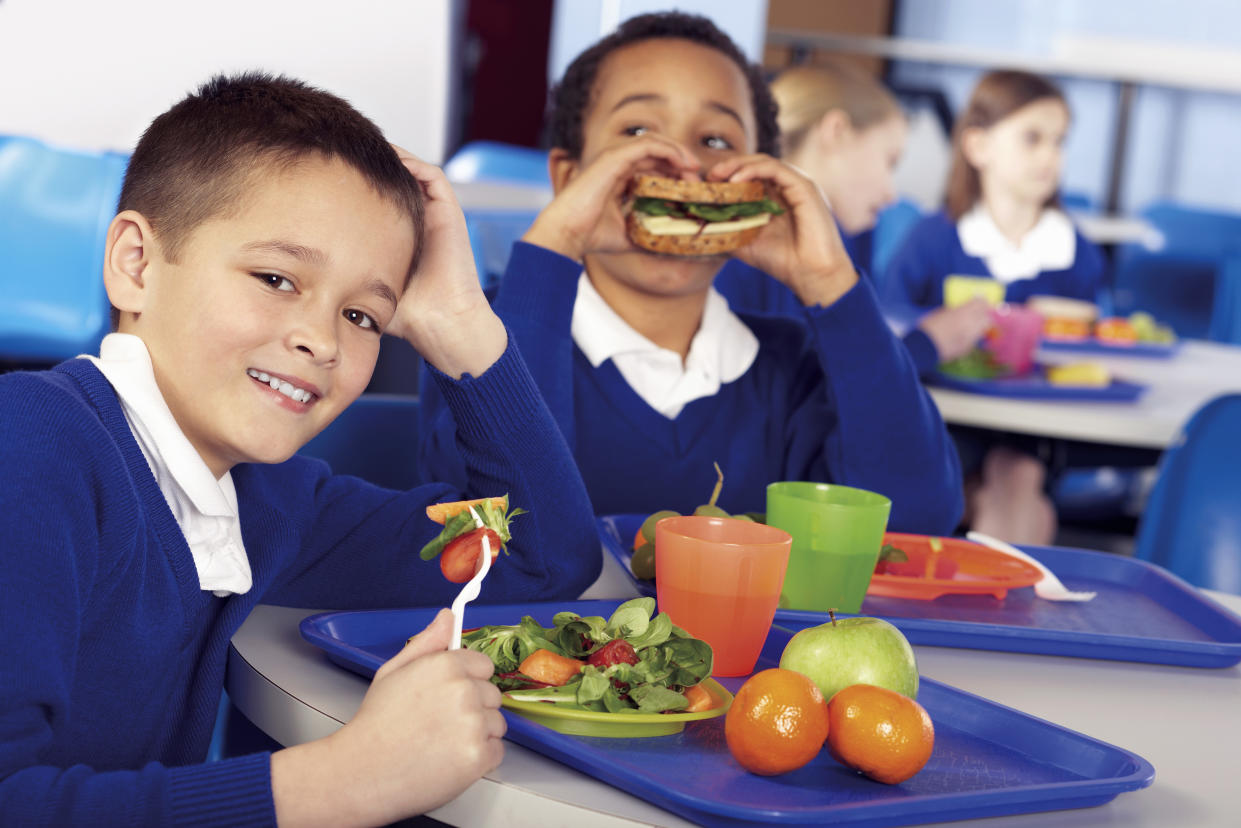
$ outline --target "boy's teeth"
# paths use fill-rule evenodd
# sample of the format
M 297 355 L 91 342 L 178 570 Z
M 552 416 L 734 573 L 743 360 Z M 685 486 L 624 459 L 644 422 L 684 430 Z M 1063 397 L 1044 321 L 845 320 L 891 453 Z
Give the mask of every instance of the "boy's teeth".
M 249 368 L 248 375 L 268 385 L 273 389 L 299 402 L 308 402 L 312 396 L 310 392 L 296 387 L 290 383 L 271 376 L 264 372 Z

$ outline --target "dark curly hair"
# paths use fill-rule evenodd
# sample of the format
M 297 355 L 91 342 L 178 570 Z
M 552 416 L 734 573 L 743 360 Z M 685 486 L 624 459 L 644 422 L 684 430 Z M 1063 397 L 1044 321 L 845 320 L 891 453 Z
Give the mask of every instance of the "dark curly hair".
M 615 31 L 578 55 L 550 93 L 549 136 L 551 146 L 567 151 L 573 159 L 580 158 L 584 143 L 583 123 L 591 103 L 599 67 L 605 58 L 620 48 L 638 42 L 662 38 L 687 40 L 712 48 L 726 56 L 741 69 L 748 83 L 758 131 L 757 150 L 777 157 L 779 153 L 779 135 L 777 123 L 777 106 L 759 66 L 748 61 L 737 45 L 708 18 L 680 12 L 664 12 L 636 16 L 626 21 Z

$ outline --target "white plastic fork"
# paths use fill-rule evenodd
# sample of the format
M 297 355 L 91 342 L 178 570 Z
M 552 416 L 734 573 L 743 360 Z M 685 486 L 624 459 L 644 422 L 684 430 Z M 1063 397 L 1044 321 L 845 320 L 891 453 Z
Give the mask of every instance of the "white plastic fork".
M 1043 575 L 1042 579 L 1034 585 L 1036 595 L 1044 600 L 1079 602 L 1092 600 L 1098 593 L 1090 591 L 1071 591 L 1042 563 L 1011 544 L 979 532 L 971 531 L 965 535 L 968 539 L 1029 563 L 1036 567 Z
M 482 563 L 479 569 L 460 591 L 451 605 L 451 612 L 453 616 L 453 633 L 449 649 L 454 650 L 460 649 L 463 626 L 464 608 L 466 604 L 479 596 L 481 587 L 481 583 L 489 571 L 492 559 L 492 552 L 488 533 L 483 533 L 482 540 Z M 469 511 L 474 519 L 476 528 L 484 528 L 484 524 L 474 507 L 470 506 Z

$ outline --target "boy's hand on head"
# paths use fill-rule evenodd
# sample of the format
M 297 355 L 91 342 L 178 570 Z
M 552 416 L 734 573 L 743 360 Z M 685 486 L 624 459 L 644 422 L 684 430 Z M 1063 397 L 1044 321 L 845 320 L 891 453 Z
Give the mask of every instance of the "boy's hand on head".
M 921 317 L 917 326 L 929 337 L 936 348 L 940 362 L 952 361 L 969 353 L 992 326 L 993 322 L 990 305 L 983 298 L 975 297 L 968 302 L 955 307 L 940 307 Z
M 421 185 L 425 198 L 425 225 L 423 245 L 418 265 L 401 300 L 393 320 L 386 332 L 404 338 L 426 359 L 439 370 L 455 378 L 467 373 L 478 377 L 500 357 L 507 344 L 507 334 L 502 323 L 491 309 L 482 290 L 476 270 L 463 213 L 442 170 L 417 158 L 399 147 L 394 147 L 406 167 Z
M 659 172 L 673 177 L 696 176 L 700 166 L 698 160 L 676 141 L 651 133 L 603 150 L 590 164 L 578 168 L 576 174 L 561 187 L 552 202 L 542 210 L 522 239 L 578 261 L 591 254 L 629 252 L 635 249 L 626 232 L 625 223 L 626 191 L 634 175 L 640 172 Z
M 332 800 L 348 819 L 333 819 L 325 813 L 318 815 L 325 824 L 356 823 L 384 824 L 433 809 L 453 799 L 478 778 L 501 764 L 506 723 L 500 712 L 500 692 L 489 680 L 494 666 L 487 656 L 471 650 L 446 651 L 451 635 L 452 618 L 449 610 L 441 610 L 432 623 L 378 670 L 360 708 L 348 724 L 328 738 L 303 746 L 320 748 L 311 772 L 329 785 Z M 273 790 L 277 796 L 278 820 L 284 825 L 277 776 L 277 754 L 273 756 Z
M 734 256 L 766 272 L 792 289 L 802 303 L 808 306 L 832 304 L 855 284 L 858 277 L 841 239 L 834 218 L 818 185 L 790 165 L 764 154 L 734 157 L 718 163 L 707 172 L 707 180 L 730 181 L 765 180 L 788 208 L 785 214 L 774 217 L 750 244 L 734 252 Z

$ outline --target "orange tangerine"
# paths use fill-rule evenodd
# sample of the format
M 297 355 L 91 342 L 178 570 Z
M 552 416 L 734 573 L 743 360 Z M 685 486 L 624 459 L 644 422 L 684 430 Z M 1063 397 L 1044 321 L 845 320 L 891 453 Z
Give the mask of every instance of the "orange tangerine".
M 829 751 L 836 760 L 879 782 L 897 784 L 910 778 L 922 769 L 931 756 L 934 740 L 933 724 L 925 709 L 913 699 L 888 689 L 866 684 L 855 684 L 838 691 L 828 703 L 829 732 L 827 737 Z
M 808 677 L 792 670 L 773 668 L 754 674 L 739 689 L 725 718 L 725 737 L 732 756 L 748 771 L 761 775 L 776 775 L 800 768 L 816 757 L 828 736 L 828 710 L 821 691 Z

